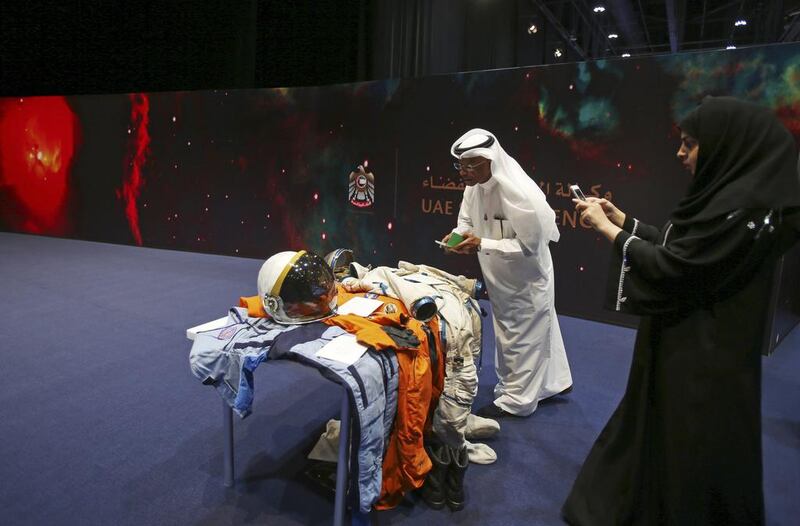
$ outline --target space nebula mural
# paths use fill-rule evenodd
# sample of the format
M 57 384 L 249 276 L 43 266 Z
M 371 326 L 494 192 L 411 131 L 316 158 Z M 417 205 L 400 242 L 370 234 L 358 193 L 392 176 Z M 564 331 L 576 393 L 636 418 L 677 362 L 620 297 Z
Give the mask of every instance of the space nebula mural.
M 578 183 L 587 195 L 604 196 L 645 222 L 661 225 L 688 185 L 687 175 L 675 159 L 679 134 L 674 124 L 706 95 L 736 95 L 771 107 L 793 133 L 800 138 L 800 45 L 791 45 L 605 61 L 306 88 L 123 94 L 96 96 L 0 98 L 0 226 L 2 230 L 162 248 L 264 258 L 280 250 L 305 248 L 323 254 L 337 247 L 351 247 L 361 263 L 396 265 L 398 259 L 424 263 L 473 276 L 480 272 L 475 257 L 445 256 L 435 243 L 455 225 L 463 187 L 449 157 L 449 144 L 467 130 L 476 126 L 490 130 L 546 193 L 562 232 L 561 241 L 552 247 L 556 266 L 557 307 L 564 313 L 618 322 L 601 308 L 609 246 L 575 217 L 567 186 Z M 232 298 L 252 291 L 231 291 Z

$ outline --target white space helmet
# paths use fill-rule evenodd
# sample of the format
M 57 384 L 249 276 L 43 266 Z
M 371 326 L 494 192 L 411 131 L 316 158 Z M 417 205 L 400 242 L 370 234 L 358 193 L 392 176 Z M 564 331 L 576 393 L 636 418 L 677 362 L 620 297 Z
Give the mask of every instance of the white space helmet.
M 277 322 L 287 324 L 298 324 L 307 323 L 322 319 L 335 313 L 337 294 L 334 277 L 331 269 L 323 259 L 314 253 L 305 251 L 288 251 L 278 253 L 270 257 L 262 266 L 259 272 L 257 284 L 259 296 L 266 312 Z

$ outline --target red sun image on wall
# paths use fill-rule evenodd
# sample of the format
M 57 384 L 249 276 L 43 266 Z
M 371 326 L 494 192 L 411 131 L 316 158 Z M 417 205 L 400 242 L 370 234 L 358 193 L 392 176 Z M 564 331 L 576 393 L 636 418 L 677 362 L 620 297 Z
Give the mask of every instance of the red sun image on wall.
M 65 234 L 68 229 L 65 212 L 65 207 L 70 179 L 71 164 L 77 141 L 77 118 L 63 97 L 31 97 L 0 101 L 0 192 L 5 203 L 4 219 L 13 227 L 26 232 L 46 234 Z

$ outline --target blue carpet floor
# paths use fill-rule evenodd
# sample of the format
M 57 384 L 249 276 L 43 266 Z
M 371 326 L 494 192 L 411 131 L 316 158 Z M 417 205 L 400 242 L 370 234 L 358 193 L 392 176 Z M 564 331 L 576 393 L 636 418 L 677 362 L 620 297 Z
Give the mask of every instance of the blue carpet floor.
M 235 422 L 237 483 L 231 490 L 222 486 L 221 402 L 214 390 L 202 385 L 189 373 L 186 328 L 224 315 L 240 295 L 255 293 L 256 276 L 262 261 L 0 233 L 0 372 L 0 523 L 15 525 L 239 525 L 243 524 L 304 525 L 330 524 L 334 498 L 304 476 L 306 454 L 339 406 L 339 388 L 311 369 L 291 362 L 273 361 L 257 370 L 254 415 Z M 429 510 L 412 496 L 396 510 L 372 514 L 372 524 L 558 525 L 560 507 L 587 452 L 622 395 L 633 345 L 634 330 L 561 316 L 561 325 L 575 381 L 575 391 L 542 404 L 533 417 L 503 419 L 501 434 L 490 441 L 500 458 L 493 466 L 470 466 L 467 474 L 467 509 L 459 513 Z M 792 525 L 800 515 L 800 332 L 796 329 L 764 363 L 763 420 L 765 488 L 768 525 Z M 489 405 L 494 382 L 493 355 L 485 353 L 477 408 Z

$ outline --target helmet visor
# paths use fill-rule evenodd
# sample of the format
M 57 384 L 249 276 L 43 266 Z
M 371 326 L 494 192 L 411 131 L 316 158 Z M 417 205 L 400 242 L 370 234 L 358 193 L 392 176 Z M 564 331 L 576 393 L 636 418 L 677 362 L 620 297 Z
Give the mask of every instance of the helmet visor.
M 305 252 L 295 262 L 287 273 L 280 287 L 280 296 L 283 302 L 283 309 L 285 313 L 293 322 L 298 323 L 320 319 L 332 314 L 337 294 L 334 277 L 331 269 L 322 258 L 313 253 Z

